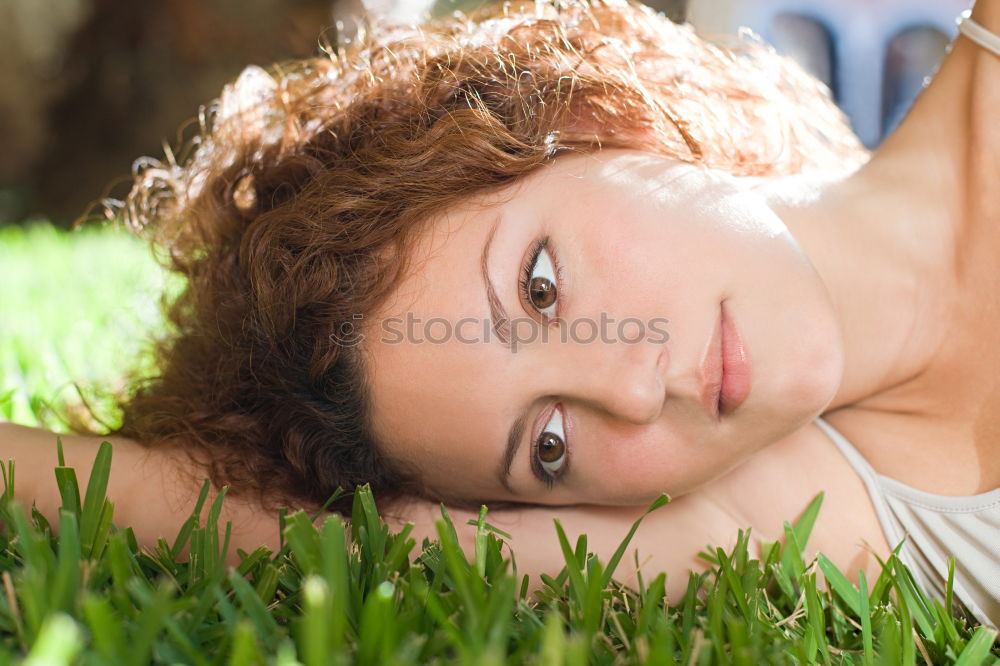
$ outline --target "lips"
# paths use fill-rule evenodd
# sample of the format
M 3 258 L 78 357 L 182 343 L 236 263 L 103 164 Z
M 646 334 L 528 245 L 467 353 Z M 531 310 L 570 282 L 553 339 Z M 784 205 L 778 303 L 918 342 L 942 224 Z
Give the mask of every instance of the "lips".
M 723 301 L 722 308 L 722 337 L 721 341 L 722 353 L 723 373 L 720 396 L 719 408 L 721 415 L 728 415 L 740 406 L 747 398 L 751 390 L 751 363 L 743 340 L 732 319 L 727 312 Z
M 742 404 L 750 393 L 751 383 L 750 361 L 743 341 L 723 302 L 720 306 L 720 313 L 710 339 L 703 354 L 699 368 L 700 398 L 707 414 L 714 420 L 719 420 L 723 416 L 730 414 Z
M 720 313 L 708 343 L 703 353 L 699 368 L 700 398 L 707 414 L 714 420 L 718 420 L 720 412 L 719 404 L 724 376 L 722 339 L 723 333 L 723 314 L 720 306 Z

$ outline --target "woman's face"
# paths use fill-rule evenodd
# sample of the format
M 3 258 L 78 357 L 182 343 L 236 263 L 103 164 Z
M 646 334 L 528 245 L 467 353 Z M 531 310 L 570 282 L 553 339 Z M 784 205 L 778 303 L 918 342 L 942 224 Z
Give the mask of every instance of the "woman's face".
M 843 354 L 840 330 L 824 283 L 785 226 L 758 197 L 727 176 L 648 153 L 613 150 L 563 157 L 500 192 L 476 198 L 431 219 L 414 245 L 410 273 L 374 320 L 365 321 L 363 347 L 370 360 L 374 423 L 384 454 L 407 465 L 433 493 L 451 499 L 559 504 L 643 504 L 664 492 L 677 496 L 721 475 L 751 454 L 803 426 L 831 402 L 842 377 Z M 750 367 L 750 393 L 738 407 L 717 417 L 703 402 L 703 358 L 720 354 L 710 343 L 719 324 L 723 305 L 743 344 Z

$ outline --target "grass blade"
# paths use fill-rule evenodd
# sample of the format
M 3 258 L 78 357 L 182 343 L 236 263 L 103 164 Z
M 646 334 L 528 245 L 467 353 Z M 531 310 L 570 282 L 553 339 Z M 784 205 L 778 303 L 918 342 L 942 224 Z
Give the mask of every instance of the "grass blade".
M 985 627 L 978 627 L 975 631 L 971 639 L 956 661 L 954 666 L 977 666 L 983 663 L 990 652 L 991 648 L 997 637 L 997 631 L 988 629 Z

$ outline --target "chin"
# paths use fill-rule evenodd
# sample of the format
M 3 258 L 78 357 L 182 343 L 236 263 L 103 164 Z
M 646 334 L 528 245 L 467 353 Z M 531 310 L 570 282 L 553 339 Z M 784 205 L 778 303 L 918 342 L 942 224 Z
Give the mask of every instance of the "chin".
M 803 336 L 803 343 L 787 369 L 778 395 L 789 412 L 785 412 L 791 420 L 796 420 L 803 426 L 824 412 L 835 398 L 843 379 L 845 359 L 841 335 L 838 328 L 832 323 L 824 329 L 815 327 L 808 336 Z

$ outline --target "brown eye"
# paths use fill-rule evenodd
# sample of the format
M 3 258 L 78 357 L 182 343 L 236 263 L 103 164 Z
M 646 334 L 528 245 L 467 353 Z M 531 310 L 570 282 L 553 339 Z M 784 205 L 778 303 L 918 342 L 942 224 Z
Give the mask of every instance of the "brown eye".
M 529 298 L 533 306 L 541 310 L 552 306 L 556 300 L 556 287 L 550 279 L 543 277 L 533 277 L 529 284 Z
M 562 472 L 567 460 L 568 448 L 565 439 L 562 408 L 556 407 L 536 442 L 534 455 L 536 459 L 540 478 L 550 484 Z
M 521 282 L 523 295 L 528 305 L 549 320 L 556 318 L 557 303 L 558 299 L 557 287 L 558 283 L 556 266 L 545 245 L 545 239 L 539 246 L 530 264 L 525 268 Z
M 555 463 L 559 461 L 565 453 L 565 444 L 559 437 L 552 433 L 546 432 L 540 436 L 538 447 L 538 457 L 544 463 Z

